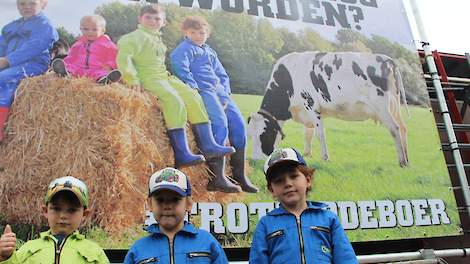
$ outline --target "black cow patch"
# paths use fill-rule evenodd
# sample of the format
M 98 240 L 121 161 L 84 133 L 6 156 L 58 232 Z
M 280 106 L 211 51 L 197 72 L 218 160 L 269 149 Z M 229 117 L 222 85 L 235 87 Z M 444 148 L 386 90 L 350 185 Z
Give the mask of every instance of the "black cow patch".
M 325 65 L 325 73 L 327 74 L 328 78 L 328 80 L 331 80 L 331 76 L 333 71 L 333 68 L 331 66 L 327 65 Z
M 352 66 L 353 72 L 356 75 L 361 77 L 365 80 L 367 80 L 367 76 L 364 73 L 360 67 L 356 62 L 353 62 Z
M 380 89 L 376 89 L 377 91 L 378 96 L 384 96 L 384 92 Z
M 319 64 L 320 63 L 320 59 L 326 55 L 328 53 L 319 53 L 315 55 L 315 60 L 313 61 L 313 65 Z
M 290 97 L 292 97 L 294 93 L 294 90 L 291 76 L 287 68 L 283 64 L 279 64 L 277 68 L 273 74 L 273 78 L 268 85 L 268 88 L 261 104 L 261 108 L 268 112 L 278 120 L 287 120 L 291 118 L 291 114 L 288 110 L 290 106 Z
M 383 96 L 383 92 L 386 92 L 388 89 L 388 85 L 387 78 L 389 70 L 388 69 L 386 65 L 386 62 L 383 62 L 381 67 L 382 69 L 382 75 L 380 76 L 376 74 L 376 68 L 370 65 L 367 69 L 367 73 L 373 84 L 378 87 L 383 91 L 382 93 L 378 93 L 379 96 Z
M 333 64 L 336 68 L 336 70 L 340 70 L 339 69 L 342 64 L 342 60 L 343 59 L 339 58 L 338 57 L 336 54 L 333 62 Z
M 320 93 L 325 101 L 330 102 L 331 102 L 331 99 L 326 82 L 320 74 L 316 75 L 314 71 L 312 70 L 310 73 L 311 81 L 317 92 L 320 90 Z
M 265 124 L 266 126 L 263 132 L 260 136 L 261 148 L 262 152 L 266 155 L 270 155 L 274 150 L 274 144 L 279 131 L 277 129 L 279 126 L 277 122 L 274 122 L 269 119 L 265 119 Z
M 304 105 L 307 110 L 311 110 L 314 104 L 314 101 L 311 95 L 311 94 L 306 91 L 302 91 L 301 94 L 301 96 L 305 101 Z

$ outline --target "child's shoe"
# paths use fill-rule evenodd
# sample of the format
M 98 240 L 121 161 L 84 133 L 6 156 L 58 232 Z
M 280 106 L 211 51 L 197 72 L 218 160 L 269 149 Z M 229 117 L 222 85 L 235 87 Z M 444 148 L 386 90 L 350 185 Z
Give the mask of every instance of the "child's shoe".
M 97 82 L 100 84 L 109 84 L 114 82 L 118 82 L 121 78 L 121 74 L 119 70 L 116 69 L 111 71 L 108 74 L 98 79 Z
M 234 153 L 235 149 L 232 147 L 228 147 L 217 144 L 214 139 L 210 123 L 199 123 L 197 124 L 193 124 L 192 126 L 196 141 L 199 148 L 206 159 L 218 157 L 222 157 Z
M 55 73 L 61 77 L 69 76 L 69 72 L 67 71 L 65 63 L 62 59 L 58 58 L 52 61 L 52 68 Z

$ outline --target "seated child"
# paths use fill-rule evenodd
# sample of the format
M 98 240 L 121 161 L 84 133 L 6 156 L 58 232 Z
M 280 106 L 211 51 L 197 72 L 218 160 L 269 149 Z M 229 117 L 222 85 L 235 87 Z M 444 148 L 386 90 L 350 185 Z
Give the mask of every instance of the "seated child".
M 228 260 L 221 246 L 213 236 L 205 230 L 201 230 L 184 220 L 185 216 L 192 209 L 191 186 L 188 177 L 179 170 L 172 168 L 166 168 L 156 172 L 150 177 L 149 184 L 149 200 L 153 214 L 158 223 L 149 226 L 147 230 L 150 234 L 146 237 L 140 239 L 133 244 L 127 254 L 124 261 L 125 264 L 146 263 L 212 263 L 227 264 Z
M 210 180 L 207 187 L 209 191 L 240 192 L 239 188 L 246 192 L 256 193 L 258 189 L 253 185 L 245 174 L 245 161 L 246 133 L 244 119 L 237 105 L 230 97 L 231 91 L 229 78 L 215 51 L 205 43 L 210 34 L 210 26 L 202 16 L 186 17 L 182 24 L 182 30 L 185 37 L 171 54 L 171 63 L 174 74 L 190 87 L 198 91 L 202 98 L 210 120 L 213 134 L 216 142 L 220 145 L 224 145 L 228 137 L 236 151 L 230 158 L 233 179 L 240 184 L 240 187 L 230 182 L 225 176 L 225 157 L 218 157 L 207 161 L 210 169 L 216 177 Z
M 168 131 L 168 136 L 174 152 L 175 162 L 176 167 L 188 166 L 204 162 L 206 158 L 220 157 L 235 152 L 233 148 L 217 144 L 214 139 L 208 117 L 201 98 L 197 91 L 187 86 L 175 77 L 169 75 L 166 69 L 165 62 L 166 47 L 162 41 L 160 30 L 165 24 L 165 12 L 160 6 L 149 4 L 142 7 L 138 19 L 139 24 L 136 30 L 126 35 L 122 36 L 118 42 L 118 50 L 117 63 L 125 82 L 134 89 L 140 91 L 142 87 L 159 98 L 159 102 Z M 185 126 L 188 119 L 192 126 L 198 146 L 204 156 L 193 154 L 189 148 L 185 130 Z
M 8 117 L 10 107 L 13 101 L 16 89 L 22 79 L 32 76 L 40 75 L 47 71 L 50 61 L 50 56 L 49 51 L 52 47 L 53 43 L 58 39 L 58 33 L 49 20 L 41 11 L 47 5 L 47 0 L 16 0 L 17 7 L 21 17 L 4 26 L 2 29 L 0 37 L 0 143 L 4 138 L 4 127 Z
M 307 195 L 311 188 L 312 179 L 314 170 L 308 167 L 303 157 L 293 148 L 276 149 L 266 160 L 264 167 L 268 188 L 271 193 L 280 203 L 280 207 L 271 211 L 260 219 L 255 231 L 250 252 L 249 263 L 257 264 L 270 263 L 319 263 L 354 264 L 358 263 L 353 249 L 339 221 L 337 215 L 327 210 L 325 204 L 306 200 Z
M 105 19 L 99 15 L 89 15 L 82 18 L 80 22 L 80 28 L 82 35 L 72 46 L 64 60 L 60 59 L 55 59 L 52 63 L 52 67 L 54 71 L 61 76 L 66 76 L 70 74 L 75 77 L 88 77 L 102 84 L 106 84 L 119 81 L 121 77 L 120 71 L 116 70 L 117 66 L 116 63 L 117 47 L 105 33 L 106 23 Z
M 7 225 L 0 239 L 0 264 L 14 264 L 18 263 L 26 264 L 49 263 L 110 263 L 104 252 L 98 245 L 91 241 L 86 239 L 83 235 L 79 233 L 78 229 L 83 219 L 89 215 L 90 211 L 87 207 L 89 204 L 87 187 L 81 180 L 68 176 L 53 180 L 49 185 L 45 197 L 45 204 L 43 207 L 43 214 L 47 219 L 49 227 L 48 231 L 41 233 L 39 238 L 27 242 L 17 251 L 15 251 L 16 241 L 16 237 L 9 225 Z

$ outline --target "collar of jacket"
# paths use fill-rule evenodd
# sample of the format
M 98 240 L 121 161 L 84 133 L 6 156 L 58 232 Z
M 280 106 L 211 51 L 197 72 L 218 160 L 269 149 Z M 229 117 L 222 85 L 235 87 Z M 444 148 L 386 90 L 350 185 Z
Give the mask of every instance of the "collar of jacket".
M 52 235 L 51 230 L 50 230 L 40 233 L 40 238 L 45 239 L 51 239 L 57 242 L 57 239 Z M 80 234 L 78 230 L 75 230 L 71 235 L 70 233 L 69 237 L 74 238 L 80 240 L 85 238 L 85 236 L 81 234 Z
M 95 42 L 105 40 L 111 40 L 109 36 L 105 34 L 102 35 L 91 42 Z M 86 36 L 82 35 L 79 39 L 79 41 L 84 42 L 88 42 L 88 40 Z
M 202 48 L 205 48 L 210 46 L 206 43 L 205 43 L 200 46 L 195 43 L 190 39 L 188 37 L 184 36 L 183 40 L 186 42 L 187 42 L 192 45 L 195 46 Z
M 41 10 L 37 15 L 30 17 L 26 19 L 25 19 L 22 17 L 17 20 L 21 22 L 24 21 L 30 21 L 36 19 L 40 17 L 44 17 L 45 16 L 43 12 Z
M 191 224 L 186 221 L 184 223 L 183 229 L 177 232 L 181 232 L 190 235 L 196 235 L 198 232 L 198 230 Z M 160 232 L 159 225 L 157 224 L 151 224 L 147 229 L 148 232 L 154 235 L 162 235 L 164 234 Z
M 149 29 L 144 26 L 140 24 L 138 24 L 138 29 L 144 32 L 155 36 L 159 36 L 160 38 L 161 34 L 161 33 L 158 29 L 157 31 Z
M 306 210 L 319 210 L 324 209 L 328 206 L 326 204 L 318 202 L 308 201 L 307 202 L 307 206 Z M 284 208 L 281 203 L 281 205 L 279 207 L 269 212 L 268 211 L 268 215 L 279 215 L 292 214 Z

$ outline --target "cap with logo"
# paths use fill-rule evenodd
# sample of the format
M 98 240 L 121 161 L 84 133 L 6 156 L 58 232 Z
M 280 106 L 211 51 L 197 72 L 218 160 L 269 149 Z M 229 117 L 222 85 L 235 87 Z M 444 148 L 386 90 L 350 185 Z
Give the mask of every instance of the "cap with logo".
M 277 166 L 281 164 L 287 164 L 306 165 L 305 159 L 303 157 L 298 151 L 293 148 L 282 148 L 278 149 L 275 149 L 267 159 L 264 165 L 264 172 L 267 178 L 268 178 L 272 169 Z
M 65 176 L 67 177 L 62 177 L 54 180 L 50 183 L 46 192 L 45 199 L 45 203 L 48 204 L 54 195 L 62 191 L 69 191 L 75 194 L 81 203 L 84 207 L 88 207 L 88 188 L 84 182 L 74 177 L 70 176 Z
M 171 190 L 176 192 L 182 196 L 191 196 L 191 186 L 188 177 L 182 172 L 174 168 L 168 167 L 154 173 L 150 178 L 149 183 L 149 196 L 151 196 L 154 192 L 165 189 L 167 190 Z

